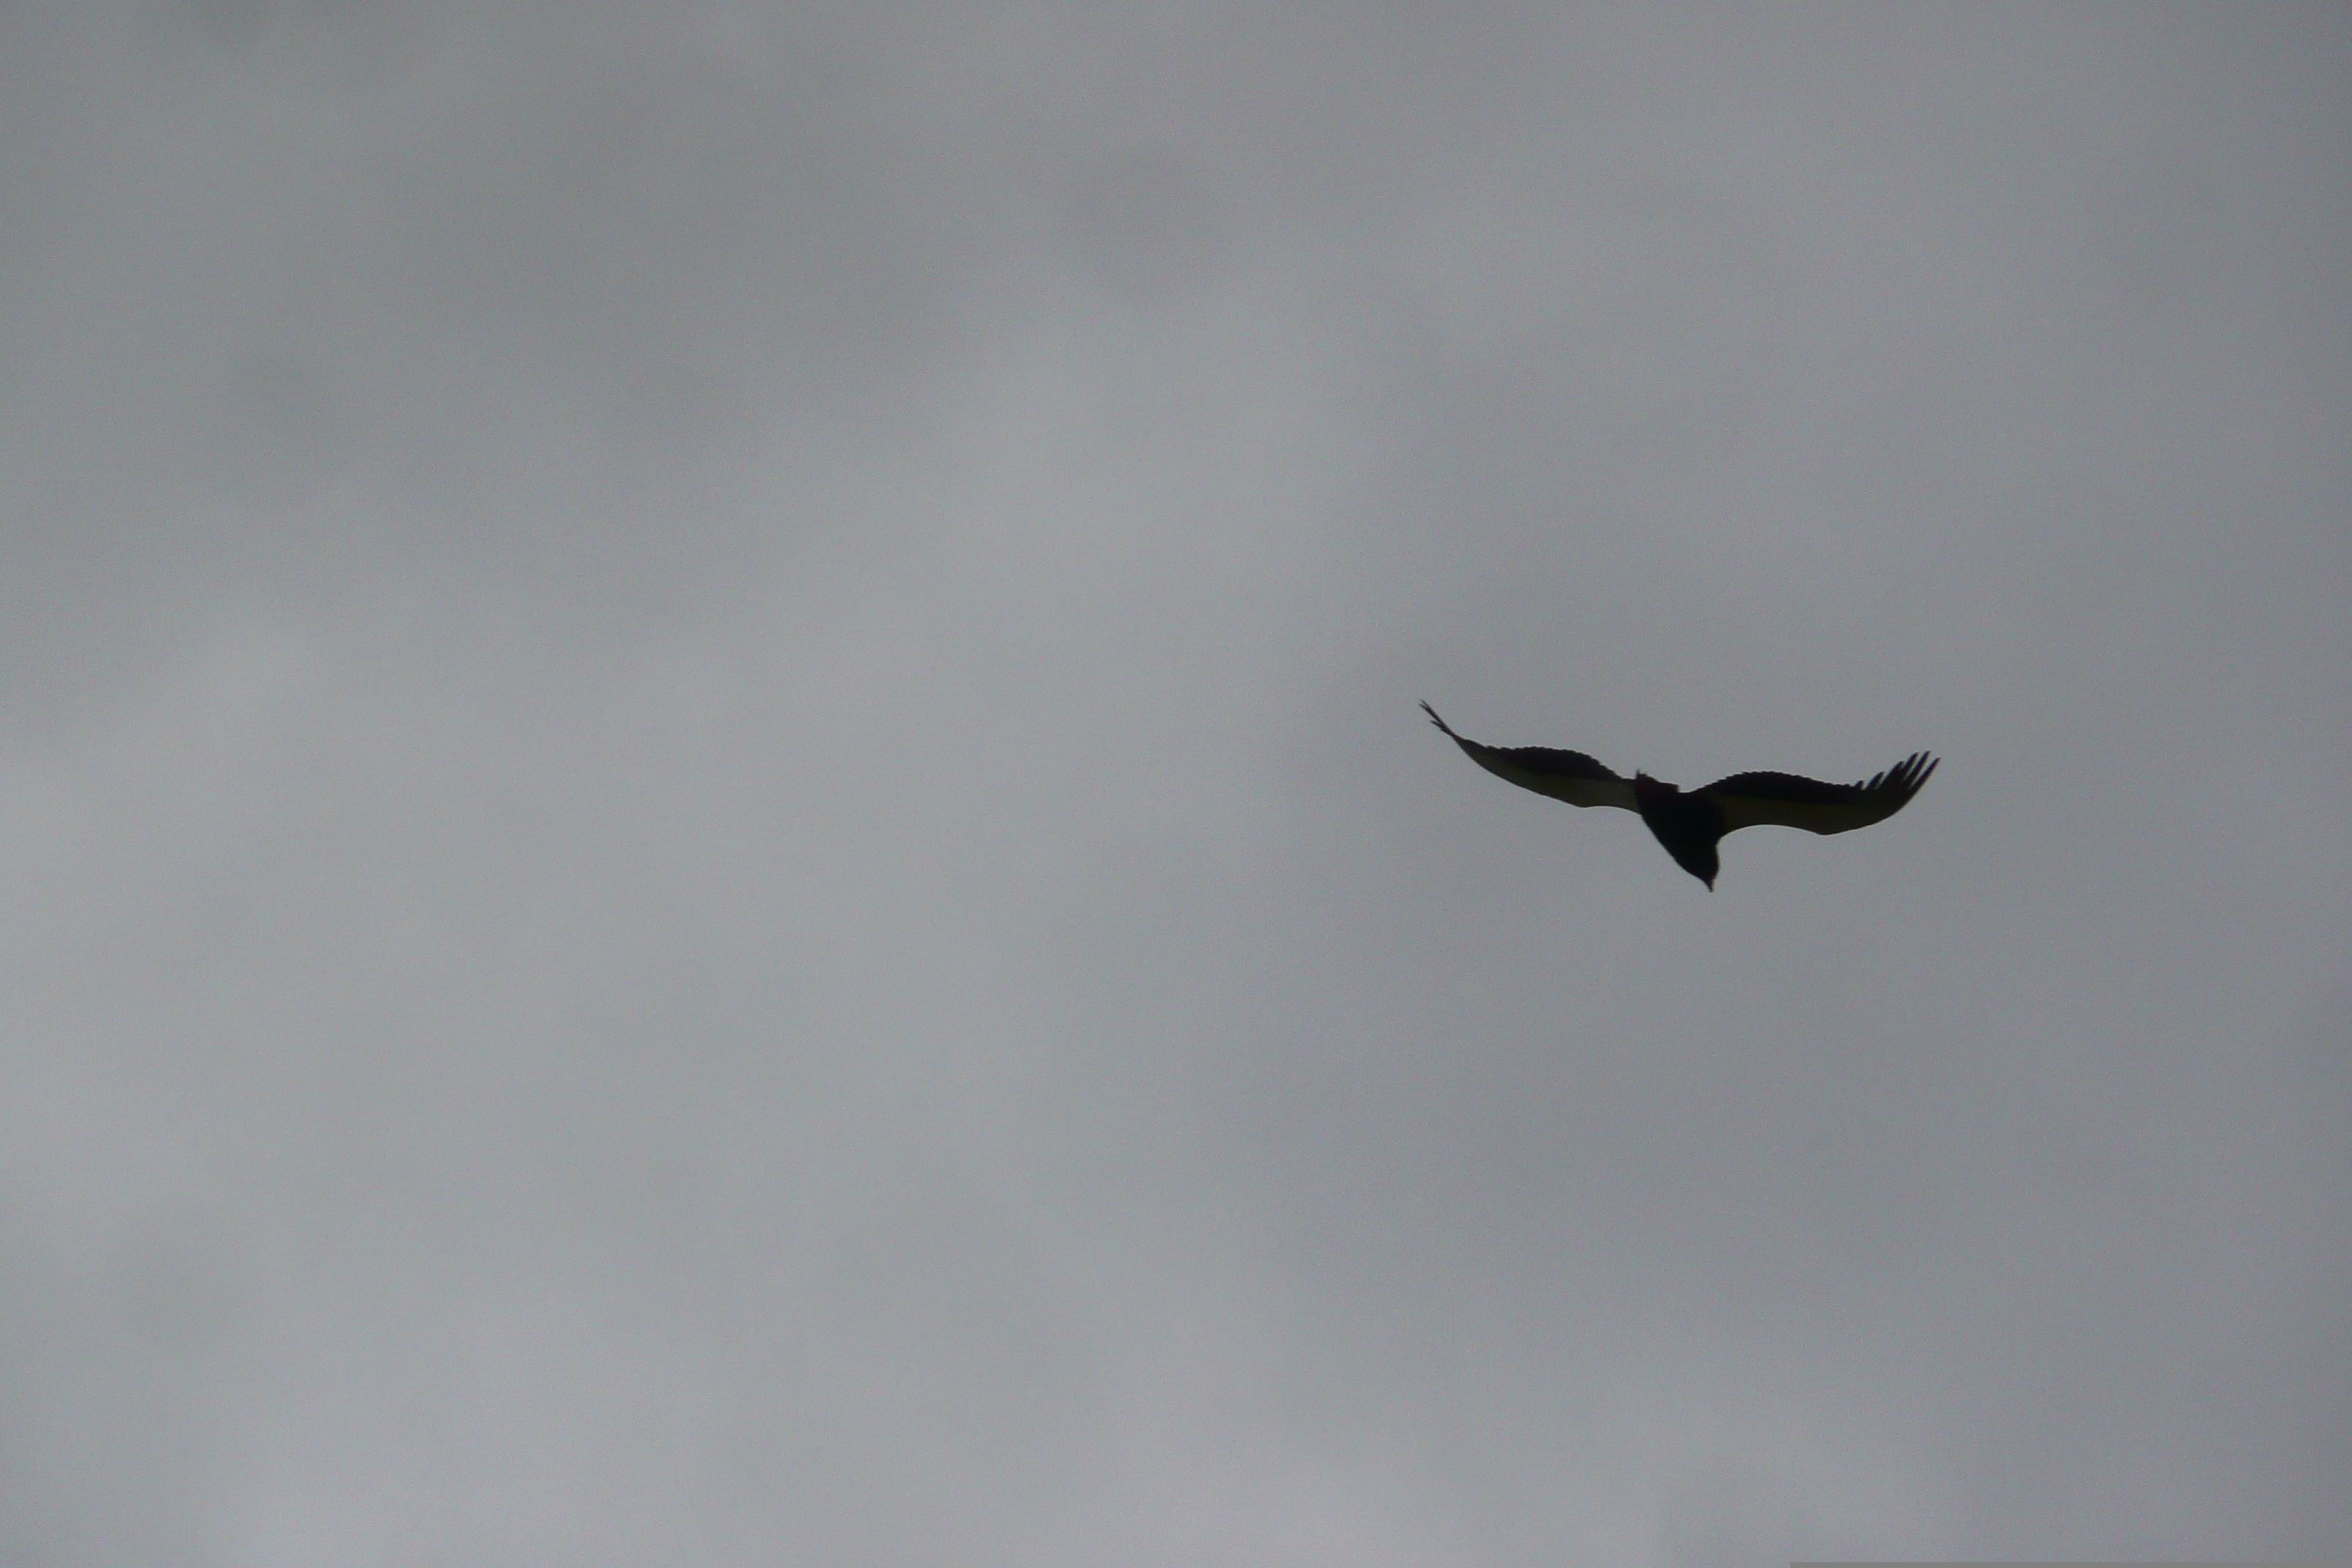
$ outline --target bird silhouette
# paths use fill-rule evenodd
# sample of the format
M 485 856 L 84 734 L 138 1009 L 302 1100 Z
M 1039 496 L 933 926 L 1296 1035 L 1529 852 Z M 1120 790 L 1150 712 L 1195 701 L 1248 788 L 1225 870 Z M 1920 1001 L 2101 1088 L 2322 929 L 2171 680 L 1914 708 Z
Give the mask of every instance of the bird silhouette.
M 1920 752 L 1864 782 L 1842 785 L 1775 772 L 1738 773 L 1691 792 L 1639 772 L 1629 781 L 1583 752 L 1540 747 L 1497 748 L 1456 734 L 1425 700 L 1421 705 L 1434 725 L 1481 766 L 1516 785 L 1579 806 L 1612 806 L 1637 813 L 1676 863 L 1712 889 L 1720 868 L 1717 845 L 1727 834 L 1755 826 L 1779 825 L 1824 835 L 1846 832 L 1885 820 L 1906 805 L 1938 764 L 1938 759 Z

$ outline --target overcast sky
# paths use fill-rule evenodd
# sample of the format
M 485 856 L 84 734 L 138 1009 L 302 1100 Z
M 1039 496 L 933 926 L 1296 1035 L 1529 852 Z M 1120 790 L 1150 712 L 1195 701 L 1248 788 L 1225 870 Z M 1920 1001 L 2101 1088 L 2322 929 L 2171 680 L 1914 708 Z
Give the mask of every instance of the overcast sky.
M 0 13 L 0 1560 L 31 1568 L 725 1565 L 1740 1565 L 1812 1558 L 2305 1558 L 2352 1555 L 2352 16 L 2325 6 L 1580 9 L 1538 5 L 762 5 L 760 0 L 19 0 Z M 1902 816 L 1855 836 L 1743 833 L 1710 895 L 1627 816 L 1543 801 L 1475 770 L 1415 711 L 1425 697 L 1474 738 L 1572 747 L 1690 784 L 1752 767 L 1853 780 L 1927 747 L 1947 760 Z

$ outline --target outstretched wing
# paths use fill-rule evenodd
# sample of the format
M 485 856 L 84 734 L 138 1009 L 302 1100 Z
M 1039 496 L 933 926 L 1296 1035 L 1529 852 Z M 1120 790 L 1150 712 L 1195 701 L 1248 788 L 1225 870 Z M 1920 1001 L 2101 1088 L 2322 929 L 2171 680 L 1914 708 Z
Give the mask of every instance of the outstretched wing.
M 1708 798 L 1723 812 L 1726 833 L 1759 825 L 1789 826 L 1825 836 L 1848 831 L 1885 820 L 1909 802 L 1937 766 L 1939 760 L 1921 752 L 1864 783 L 1838 786 L 1780 773 L 1760 772 L 1731 775 L 1693 793 Z
M 1538 747 L 1495 748 L 1465 738 L 1455 733 L 1425 700 L 1421 704 L 1435 726 L 1482 767 L 1523 788 L 1579 806 L 1605 805 L 1637 811 L 1631 783 L 1583 752 Z

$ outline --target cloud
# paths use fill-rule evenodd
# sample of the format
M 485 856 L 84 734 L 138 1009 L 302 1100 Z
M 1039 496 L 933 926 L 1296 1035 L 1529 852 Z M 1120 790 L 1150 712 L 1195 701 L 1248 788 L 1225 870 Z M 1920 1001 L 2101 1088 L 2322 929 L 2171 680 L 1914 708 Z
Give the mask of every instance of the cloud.
M 11 928 L 0 1091 L 0 1540 L 29 1561 L 1653 1562 L 1856 1556 L 2324 1555 L 2346 1523 L 2327 1436 L 2341 1407 L 2341 869 L 2342 335 L 2341 27 L 2315 20 L 1685 18 L 1222 8 L 1180 18 L 943 5 L 915 12 L 208 4 L 11 11 L 0 66 L 5 344 L 0 898 Z M 1851 840 L 1742 835 L 1709 897 L 1631 824 L 1488 788 L 1417 721 L 1417 697 L 1493 741 L 1568 744 L 1691 781 L 1752 765 L 1858 777 L 1923 744 L 1948 761 L 1913 809 Z

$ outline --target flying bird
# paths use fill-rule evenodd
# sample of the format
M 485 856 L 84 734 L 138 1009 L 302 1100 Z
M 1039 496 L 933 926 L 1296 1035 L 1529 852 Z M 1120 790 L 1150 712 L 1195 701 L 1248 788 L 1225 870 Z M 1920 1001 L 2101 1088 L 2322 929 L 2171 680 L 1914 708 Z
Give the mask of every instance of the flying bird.
M 1737 773 L 1690 792 L 1638 772 L 1630 782 L 1585 753 L 1541 747 L 1496 748 L 1461 737 L 1424 700 L 1421 705 L 1434 725 L 1481 766 L 1517 785 L 1578 806 L 1612 806 L 1637 813 L 1676 863 L 1712 889 L 1719 870 L 1718 843 L 1727 834 L 1754 826 L 1780 825 L 1827 836 L 1883 822 L 1907 804 L 1937 765 L 1937 759 L 1920 752 L 1865 782 L 1839 785 L 1775 772 Z

